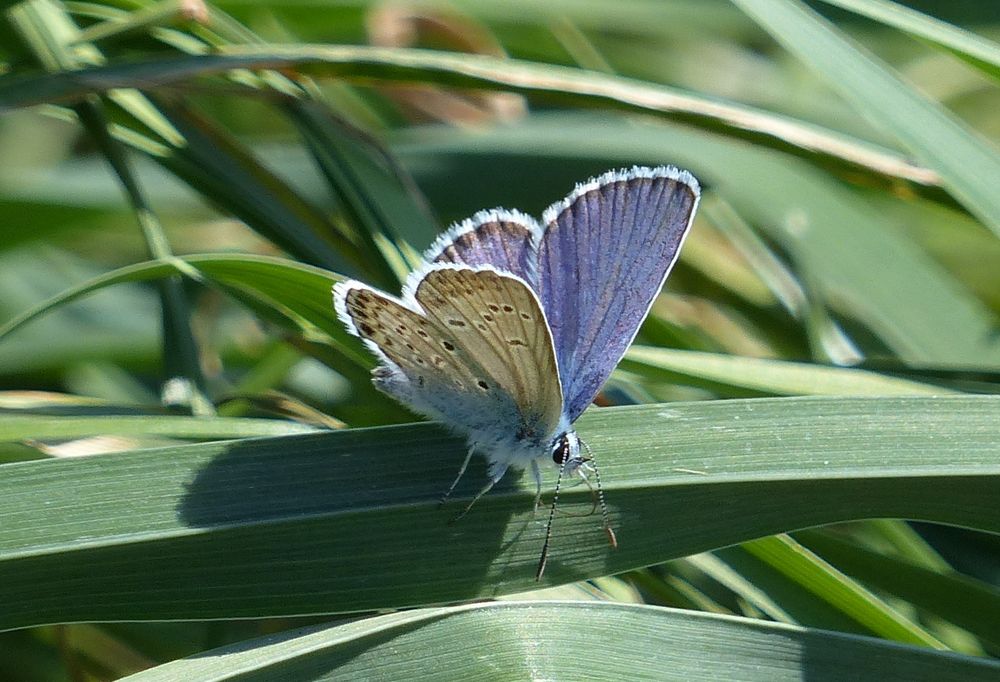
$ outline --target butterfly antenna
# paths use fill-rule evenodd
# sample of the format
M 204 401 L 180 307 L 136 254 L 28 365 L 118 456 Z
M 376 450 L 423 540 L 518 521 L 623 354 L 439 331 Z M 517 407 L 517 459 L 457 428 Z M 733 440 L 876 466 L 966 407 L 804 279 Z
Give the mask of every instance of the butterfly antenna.
M 580 441 L 586 450 L 593 470 L 594 472 L 598 498 L 601 510 L 603 528 L 608 538 L 611 547 L 617 549 L 618 544 L 615 532 L 610 523 L 609 516 L 601 482 L 599 471 L 596 461 L 589 446 L 583 440 Z
M 566 461 L 560 467 L 554 491 L 553 500 L 547 520 L 545 537 L 536 573 L 536 582 L 540 580 L 546 567 L 550 542 L 552 533 L 552 525 L 557 505 L 562 480 Z

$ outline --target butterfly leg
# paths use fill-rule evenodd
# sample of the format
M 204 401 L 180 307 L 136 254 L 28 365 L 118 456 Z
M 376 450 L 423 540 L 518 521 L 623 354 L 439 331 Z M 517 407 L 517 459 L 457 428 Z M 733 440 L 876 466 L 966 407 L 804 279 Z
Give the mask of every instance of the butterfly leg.
M 533 509 L 533 513 L 536 513 L 540 505 L 542 494 L 542 479 L 540 469 L 537 460 L 531 460 L 531 468 L 533 477 L 536 483 L 536 494 Z
M 450 521 L 453 523 L 465 516 L 479 499 L 493 488 L 503 477 L 508 467 L 504 465 L 499 470 L 494 472 L 487 484 L 481 489 L 464 509 Z
M 465 472 L 473 454 L 474 448 L 470 447 L 465 459 L 462 464 L 456 477 L 439 502 L 439 507 L 444 505 L 452 493 Z

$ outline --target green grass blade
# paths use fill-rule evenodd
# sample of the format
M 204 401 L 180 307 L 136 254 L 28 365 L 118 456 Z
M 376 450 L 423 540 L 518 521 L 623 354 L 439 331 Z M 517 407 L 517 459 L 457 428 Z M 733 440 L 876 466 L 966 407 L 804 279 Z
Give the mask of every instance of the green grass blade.
M 886 0 L 821 0 L 829 4 L 856 13 L 895 28 L 947 50 L 994 78 L 1000 78 L 1000 45 L 961 27 L 929 16 L 899 3 Z
M 621 367 L 661 381 L 690 382 L 695 385 L 728 392 L 737 391 L 776 395 L 938 395 L 952 392 L 936 386 L 892 377 L 865 370 L 699 352 L 642 346 L 631 346 Z
M 787 578 L 833 606 L 883 638 L 941 649 L 947 648 L 928 632 L 878 598 L 859 584 L 786 535 L 779 535 L 748 542 L 743 545 L 744 550 L 781 573 Z
M 112 285 L 127 282 L 142 281 L 163 277 L 168 277 L 183 269 L 172 261 L 150 262 L 124 267 L 93 279 L 56 295 L 7 321 L 0 329 L 0 340 L 48 312 L 60 306 Z M 187 269 L 186 274 L 191 274 L 191 270 Z
M 164 278 L 158 282 L 162 322 L 164 377 L 167 386 L 181 379 L 185 383 L 183 394 L 172 396 L 171 401 L 186 404 L 195 414 L 208 415 L 214 410 L 205 392 L 206 384 L 200 365 L 197 346 L 191 327 L 191 310 L 179 276 Z M 74 108 L 81 122 L 98 144 L 117 176 L 128 198 L 144 238 L 149 258 L 159 260 L 170 259 L 173 254 L 166 235 L 139 182 L 130 159 L 123 145 L 111 135 L 100 103 L 84 101 Z M 170 397 L 165 389 L 164 398 Z
M 249 149 L 193 108 L 174 103 L 156 102 L 160 109 L 185 137 L 185 144 L 174 148 L 169 153 L 152 157 L 198 190 L 228 209 L 265 237 L 306 263 L 360 276 L 367 273 L 372 279 L 389 286 L 394 280 L 380 269 L 378 261 L 372 268 L 371 258 L 325 216 L 323 211 L 300 196 L 284 180 L 264 166 Z
M 420 258 L 411 245 L 423 245 L 432 242 L 440 230 L 433 218 L 428 204 L 407 174 L 376 140 L 359 130 L 335 118 L 321 106 L 306 102 L 296 102 L 290 106 L 290 118 L 298 127 L 338 202 L 338 206 L 351 220 L 366 241 L 368 254 L 382 253 L 390 266 L 394 266 L 398 287 Z
M 743 544 L 719 549 L 682 560 L 695 566 L 706 575 L 732 591 L 737 600 L 736 606 L 743 609 L 737 613 L 750 616 L 757 611 L 777 621 L 802 626 L 860 635 L 873 636 L 873 631 L 843 611 L 786 576 L 745 549 Z
M 447 508 L 437 504 L 464 454 L 464 445 L 432 425 L 410 425 L 129 452 L 82 459 L 18 463 L 3 466 L 0 481 L 0 629 L 50 622 L 232 617 L 365 611 L 484 597 L 532 588 L 545 520 L 530 513 L 535 485 L 525 478 L 504 482 L 458 523 L 447 522 L 483 481 L 484 467 L 478 457 Z M 597 457 L 620 549 L 610 550 L 591 507 L 591 494 L 581 485 L 562 495 L 546 580 L 555 583 L 608 574 L 781 532 L 858 518 L 915 518 L 1000 533 L 1000 508 L 994 503 L 1000 476 L 1000 397 L 808 398 L 741 400 L 590 410 L 577 425 Z
M 889 67 L 857 45 L 812 10 L 796 0 L 733 0 L 780 43 L 810 67 L 850 102 L 871 122 L 896 136 L 918 161 L 939 172 L 943 184 L 966 208 L 1000 236 L 1000 196 L 996 191 L 995 178 L 1000 177 L 1000 158 L 995 147 L 971 130 L 939 104 L 929 99 L 901 80 Z
M 926 682 L 993 680 L 1000 672 L 1000 662 L 887 643 L 873 639 L 745 619 L 655 607 L 589 602 L 511 602 L 421 610 L 387 615 L 334 627 L 317 627 L 284 633 L 177 661 L 126 678 L 131 682 L 152 682 L 182 679 L 215 679 L 296 678 L 354 680 L 420 678 L 440 680 L 484 680 L 507 679 L 630 679 L 738 680 L 768 682 L 837 680 Z
M 511 90 L 570 105 L 609 108 L 659 114 L 691 122 L 727 134 L 815 159 L 818 155 L 836 165 L 872 175 L 904 179 L 922 185 L 937 185 L 937 173 L 910 163 L 891 150 L 831 130 L 777 114 L 661 85 L 573 68 L 492 57 L 421 50 L 354 46 L 305 46 L 245 45 L 223 47 L 224 54 L 164 59 L 37 77 L 10 76 L 0 79 L 0 110 L 37 104 L 71 101 L 85 94 L 123 87 L 143 87 L 151 82 L 166 85 L 236 69 L 298 69 L 310 75 L 348 78 L 361 82 L 427 82 L 457 87 Z
M 795 538 L 846 573 L 872 587 L 897 597 L 927 612 L 943 618 L 994 645 L 1000 644 L 1000 588 L 950 570 L 943 572 L 932 570 L 901 558 L 874 551 L 825 531 L 800 531 Z
M 374 361 L 363 353 L 349 336 L 333 311 L 331 289 L 337 278 L 326 270 L 279 258 L 222 254 L 174 258 L 167 261 L 156 261 L 127 266 L 105 274 L 67 290 L 27 310 L 0 327 L 0 340 L 48 312 L 106 287 L 122 283 L 155 280 L 179 273 L 202 281 L 216 283 L 257 311 L 275 320 L 281 320 L 307 335 L 338 344 L 342 353 L 364 367 L 371 367 Z
M 157 436 L 196 440 L 213 440 L 285 435 L 314 432 L 316 428 L 293 422 L 269 419 L 163 416 L 146 415 L 142 416 L 127 416 L 113 415 L 86 417 L 18 415 L 4 414 L 0 426 L 0 441 L 65 439 L 104 435 L 139 436 Z

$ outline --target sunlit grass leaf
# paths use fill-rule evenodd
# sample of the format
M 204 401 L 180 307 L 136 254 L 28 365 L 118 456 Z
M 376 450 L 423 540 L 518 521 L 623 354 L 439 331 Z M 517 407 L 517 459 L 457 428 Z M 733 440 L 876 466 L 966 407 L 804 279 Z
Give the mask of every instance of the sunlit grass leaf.
M 232 676 L 234 670 L 250 677 L 259 674 L 341 680 L 400 679 L 416 675 L 439 680 L 497 679 L 498 670 L 512 678 L 575 679 L 656 679 L 778 681 L 854 679 L 888 681 L 990 680 L 1000 673 L 998 662 L 887 643 L 872 639 L 745 619 L 653 607 L 587 602 L 513 602 L 420 610 L 387 615 L 335 627 L 318 627 L 288 632 L 163 665 L 128 678 L 135 682 Z

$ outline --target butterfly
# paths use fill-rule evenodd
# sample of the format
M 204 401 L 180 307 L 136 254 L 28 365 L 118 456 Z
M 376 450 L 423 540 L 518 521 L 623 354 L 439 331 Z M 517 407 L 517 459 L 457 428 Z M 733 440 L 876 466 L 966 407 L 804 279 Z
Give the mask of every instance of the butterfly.
M 512 468 L 530 468 L 537 486 L 536 509 L 542 495 L 539 462 L 550 458 L 560 470 L 536 577 L 540 579 L 546 564 L 555 504 L 563 477 L 596 475 L 604 529 L 612 546 L 616 546 L 593 457 L 574 431 L 573 423 L 592 402 L 638 332 L 673 265 L 691 225 L 700 195 L 699 184 L 689 172 L 665 166 L 610 171 L 578 185 L 569 195 L 544 210 L 541 223 L 519 211 L 496 209 L 480 212 L 444 232 L 425 254 L 424 263 L 409 275 L 398 298 L 356 281 L 343 281 L 333 286 L 334 308 L 350 333 L 360 338 L 380 362 L 373 372 L 374 386 L 406 406 L 466 436 L 470 450 L 444 498 L 448 498 L 476 451 L 488 460 L 488 482 L 466 508 L 462 515 Z

